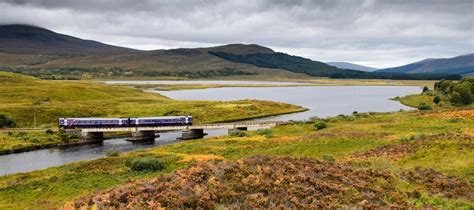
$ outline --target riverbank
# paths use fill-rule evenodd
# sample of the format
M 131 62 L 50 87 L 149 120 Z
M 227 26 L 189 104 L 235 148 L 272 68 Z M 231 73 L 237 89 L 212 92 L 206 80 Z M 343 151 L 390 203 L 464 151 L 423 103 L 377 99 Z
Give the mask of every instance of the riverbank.
M 369 170 L 389 174 L 391 181 L 383 186 L 391 188 L 398 197 L 387 197 L 376 201 L 385 206 L 398 201 L 418 207 L 427 206 L 449 208 L 473 208 L 472 196 L 474 180 L 471 176 L 474 170 L 473 154 L 474 118 L 457 118 L 455 113 L 459 112 L 463 116 L 474 111 L 473 109 L 465 110 L 440 110 L 431 111 L 408 111 L 389 113 L 363 113 L 334 117 L 308 122 L 297 122 L 266 130 L 250 131 L 234 136 L 224 136 L 201 140 L 193 140 L 145 150 L 123 153 L 117 156 L 79 162 L 28 173 L 21 173 L 0 177 L 0 209 L 35 207 L 42 208 L 61 206 L 84 195 L 132 182 L 138 179 L 149 179 L 165 174 L 172 174 L 179 169 L 184 169 L 196 162 L 212 160 L 238 161 L 242 158 L 251 157 L 255 155 L 269 155 L 299 157 L 304 157 L 329 161 L 334 161 L 338 164 L 348 164 L 356 170 Z M 127 162 L 145 157 L 160 159 L 166 167 L 162 170 L 142 171 L 131 169 Z M 435 170 L 421 182 L 415 182 L 402 174 L 423 172 Z M 458 192 L 448 184 L 441 183 L 451 183 L 455 178 L 467 192 Z M 314 124 L 323 121 L 327 127 L 320 130 L 315 129 Z M 435 177 L 439 185 L 430 185 Z M 130 193 L 142 193 L 132 189 Z M 377 181 L 375 188 L 381 184 Z
M 296 79 L 276 80 L 205 80 L 206 84 L 197 84 L 195 83 L 201 80 L 188 80 L 184 81 L 180 80 L 164 80 L 162 84 L 157 84 L 159 81 L 154 80 L 152 83 L 146 84 L 146 81 L 142 80 L 136 80 L 140 83 L 145 83 L 145 84 L 138 84 L 126 83 L 120 84 L 121 81 L 101 81 L 104 82 L 112 82 L 116 85 L 129 86 L 140 89 L 147 90 L 156 90 L 167 91 L 180 90 L 201 89 L 216 88 L 239 87 L 292 87 L 315 86 L 400 86 L 433 87 L 435 81 L 423 80 L 399 80 L 361 79 L 357 80 L 353 79 L 333 79 L 319 78 L 317 79 Z M 254 83 L 247 84 L 238 84 L 243 81 L 250 81 Z M 223 84 L 221 83 L 226 81 L 230 84 Z M 168 84 L 174 82 L 177 84 Z M 119 82 L 117 84 L 113 82 Z M 275 83 L 273 84 L 267 84 L 269 83 Z

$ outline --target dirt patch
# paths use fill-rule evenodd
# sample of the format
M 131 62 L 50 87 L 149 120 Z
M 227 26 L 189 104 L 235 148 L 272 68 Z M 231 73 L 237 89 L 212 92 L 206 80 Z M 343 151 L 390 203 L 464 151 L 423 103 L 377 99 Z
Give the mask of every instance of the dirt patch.
M 307 158 L 276 157 L 270 156 L 256 156 L 236 161 L 225 161 L 215 160 L 196 163 L 187 168 L 176 172 L 170 175 L 148 180 L 142 180 L 130 183 L 124 186 L 94 195 L 82 197 L 74 202 L 74 208 L 93 206 L 101 208 L 155 208 L 159 207 L 178 208 L 214 208 L 218 207 L 237 208 L 342 208 L 362 206 L 366 208 L 385 207 L 408 207 L 409 205 L 403 202 L 402 195 L 393 187 L 395 178 L 390 172 L 367 169 L 360 169 L 344 164 Z M 392 203 L 386 202 L 393 199 Z
M 444 196 L 449 198 L 468 197 L 472 199 L 473 195 L 472 194 L 473 191 L 469 185 L 458 178 L 453 176 L 446 176 L 430 168 L 429 169 L 425 169 L 418 167 L 414 169 L 406 172 L 402 172 L 401 175 L 402 178 L 414 184 L 418 184 L 423 186 L 432 194 L 441 194 Z
M 435 146 L 437 141 L 444 140 L 462 139 L 467 140 L 473 140 L 473 136 L 462 134 L 444 133 L 446 134 L 440 134 L 424 136 L 425 135 L 413 136 L 410 138 L 405 140 L 405 142 L 398 144 L 394 144 L 386 145 L 372 149 L 367 151 L 357 152 L 353 154 L 349 157 L 350 160 L 357 159 L 367 159 L 380 157 L 384 157 L 389 158 L 393 160 L 397 160 L 406 156 L 410 154 L 413 154 L 421 148 L 426 147 Z M 467 146 L 474 146 L 470 142 Z

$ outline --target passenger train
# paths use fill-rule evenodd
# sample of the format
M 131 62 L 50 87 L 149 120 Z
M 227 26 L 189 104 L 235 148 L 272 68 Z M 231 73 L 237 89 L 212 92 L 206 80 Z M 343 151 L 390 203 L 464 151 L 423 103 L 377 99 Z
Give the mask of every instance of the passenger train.
M 59 128 L 67 129 L 82 128 L 87 128 L 110 127 L 142 127 L 165 126 L 190 125 L 192 125 L 192 116 L 164 116 L 162 117 L 153 117 L 131 118 L 59 118 L 58 123 Z

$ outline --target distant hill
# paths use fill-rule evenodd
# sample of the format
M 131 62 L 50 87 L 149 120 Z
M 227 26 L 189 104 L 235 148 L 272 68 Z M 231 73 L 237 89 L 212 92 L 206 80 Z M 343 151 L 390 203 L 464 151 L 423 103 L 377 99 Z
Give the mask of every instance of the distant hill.
M 408 75 L 397 73 L 372 73 L 334 67 L 324 63 L 275 51 L 269 48 L 253 44 L 234 44 L 205 48 L 185 48 L 166 50 L 157 50 L 145 51 L 110 45 L 95 41 L 81 39 L 34 26 L 26 25 L 5 25 L 0 27 L 0 70 L 21 73 L 47 79 L 78 79 L 101 78 L 132 78 L 155 77 L 192 78 L 233 77 L 256 79 L 324 77 L 339 78 L 372 78 L 395 79 L 427 79 L 422 75 Z M 443 75 L 430 75 L 431 79 L 436 79 Z
M 474 73 L 474 53 L 472 54 L 463 55 L 451 58 L 430 59 L 426 59 L 421 61 L 397 67 L 378 70 L 377 72 L 385 72 L 408 73 L 436 73 L 459 74 L 465 75 L 469 74 Z
M 61 54 L 61 53 L 72 54 L 98 52 L 129 51 L 130 49 L 109 45 L 94 41 L 89 40 L 85 40 L 70 36 L 56 33 L 46 29 L 28 25 L 5 25 L 0 27 L 0 50 L 5 52 L 22 53 L 40 53 Z
M 326 62 L 326 64 L 336 67 L 346 69 L 356 70 L 363 71 L 371 72 L 377 70 L 376 68 L 370 67 L 365 66 L 351 63 L 347 62 Z

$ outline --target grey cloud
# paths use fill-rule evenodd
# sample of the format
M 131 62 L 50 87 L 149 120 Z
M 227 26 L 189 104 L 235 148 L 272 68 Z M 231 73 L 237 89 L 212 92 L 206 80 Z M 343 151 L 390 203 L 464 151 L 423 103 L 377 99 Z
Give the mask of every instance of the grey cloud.
M 246 0 L 179 0 L 175 1 L 167 0 L 160 1 L 146 0 L 142 1 L 120 0 L 0 0 L 0 24 L 21 23 L 33 24 L 75 36 L 144 49 L 184 47 L 197 47 L 239 42 L 260 44 L 317 60 L 330 61 L 350 61 L 362 64 L 372 64 L 382 67 L 402 64 L 429 57 L 440 57 L 453 56 L 474 51 L 474 0 L 420 0 L 416 1 L 388 0 L 265 0 L 258 1 Z

